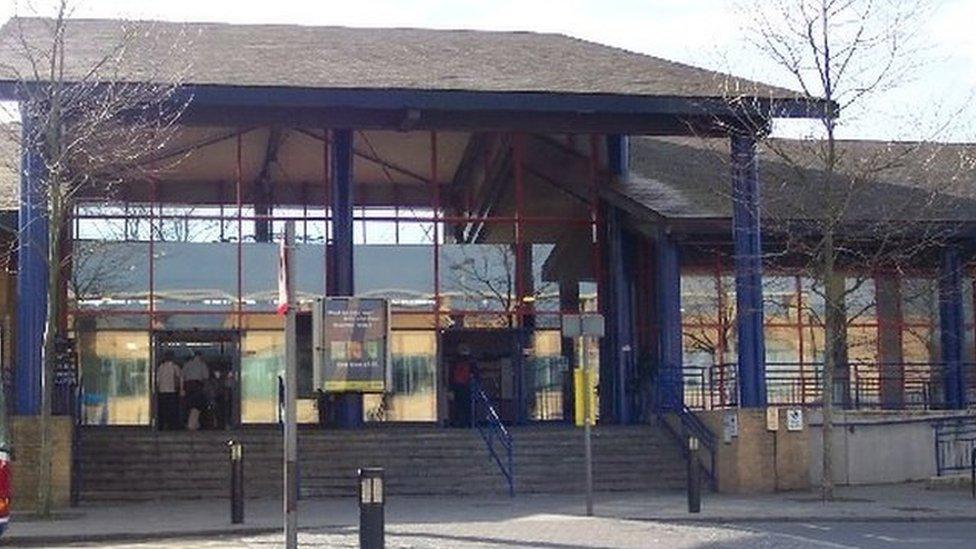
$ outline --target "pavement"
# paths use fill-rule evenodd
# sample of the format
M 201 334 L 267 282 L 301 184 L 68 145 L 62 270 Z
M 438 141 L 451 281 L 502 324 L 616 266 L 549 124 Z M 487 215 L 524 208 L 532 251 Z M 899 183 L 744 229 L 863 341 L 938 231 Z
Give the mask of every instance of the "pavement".
M 704 493 L 701 514 L 689 515 L 684 492 L 626 493 L 599 493 L 595 499 L 595 518 L 585 518 L 583 496 L 578 494 L 464 497 L 390 497 L 385 508 L 388 531 L 404 536 L 432 535 L 455 536 L 460 532 L 474 540 L 523 528 L 530 536 L 541 535 L 541 539 L 557 539 L 574 527 L 582 527 L 597 540 L 601 529 L 624 525 L 638 529 L 649 523 L 666 523 L 672 527 L 694 528 L 711 525 L 762 523 L 855 523 L 976 522 L 976 503 L 966 491 L 927 490 L 924 483 L 837 488 L 835 501 L 825 504 L 813 491 L 743 496 Z M 61 544 L 179 539 L 259 536 L 279 532 L 282 520 L 281 501 L 268 499 L 248 499 L 245 505 L 245 524 L 231 525 L 228 500 L 194 500 L 88 505 L 66 510 L 52 520 L 37 520 L 16 512 L 2 541 L 5 546 L 51 546 Z M 335 535 L 353 539 L 358 517 L 356 497 L 325 499 L 304 499 L 299 502 L 299 525 L 309 535 Z M 533 538 L 524 540 L 530 546 Z

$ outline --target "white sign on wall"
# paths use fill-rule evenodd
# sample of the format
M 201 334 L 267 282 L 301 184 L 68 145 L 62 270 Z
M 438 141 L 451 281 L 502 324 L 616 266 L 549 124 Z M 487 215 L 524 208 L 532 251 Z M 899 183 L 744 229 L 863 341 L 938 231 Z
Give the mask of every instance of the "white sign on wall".
M 726 443 L 731 443 L 731 439 L 738 436 L 738 422 L 737 413 L 734 411 L 727 411 L 723 417 L 723 441 Z
M 766 412 L 766 425 L 767 431 L 774 432 L 779 430 L 779 409 L 775 407 L 767 407 Z
M 801 408 L 791 408 L 787 410 L 787 431 L 803 431 L 803 412 Z

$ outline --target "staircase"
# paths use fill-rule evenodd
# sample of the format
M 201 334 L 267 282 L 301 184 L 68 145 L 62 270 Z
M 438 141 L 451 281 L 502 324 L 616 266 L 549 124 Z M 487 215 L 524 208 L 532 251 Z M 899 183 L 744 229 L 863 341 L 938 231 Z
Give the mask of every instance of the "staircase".
M 246 497 L 280 497 L 281 485 L 281 431 L 270 427 L 256 427 L 234 432 L 153 432 L 146 428 L 84 428 L 79 456 L 81 501 L 105 501 L 227 497 L 229 489 L 228 439 L 233 437 L 244 442 Z M 301 430 L 299 434 L 299 471 L 301 491 L 303 497 L 349 496 L 355 493 L 356 469 L 362 466 L 385 467 L 388 494 L 425 495 L 506 494 L 508 486 L 475 430 L 389 425 L 355 430 Z M 685 471 L 679 451 L 663 429 L 650 426 L 604 426 L 594 429 L 594 474 L 596 491 L 673 489 L 683 486 Z M 515 486 L 517 493 L 578 492 L 584 490 L 582 430 L 567 426 L 513 427 Z

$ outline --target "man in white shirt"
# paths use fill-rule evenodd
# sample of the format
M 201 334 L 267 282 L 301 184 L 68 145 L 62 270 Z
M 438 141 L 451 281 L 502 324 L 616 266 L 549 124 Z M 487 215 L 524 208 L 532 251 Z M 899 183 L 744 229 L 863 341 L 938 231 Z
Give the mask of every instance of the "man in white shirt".
M 182 372 L 179 365 L 174 362 L 172 352 L 168 351 L 164 354 L 164 361 L 159 364 L 156 373 L 157 413 L 158 426 L 160 430 L 174 430 L 180 428 L 180 394 L 182 390 L 183 382 Z
M 193 408 L 197 410 L 196 415 L 197 420 L 196 424 L 199 425 L 199 417 L 203 412 L 206 407 L 205 385 L 210 376 L 210 372 L 199 351 L 195 351 L 192 359 L 185 364 L 182 371 L 185 390 L 186 390 L 188 413 L 192 413 Z

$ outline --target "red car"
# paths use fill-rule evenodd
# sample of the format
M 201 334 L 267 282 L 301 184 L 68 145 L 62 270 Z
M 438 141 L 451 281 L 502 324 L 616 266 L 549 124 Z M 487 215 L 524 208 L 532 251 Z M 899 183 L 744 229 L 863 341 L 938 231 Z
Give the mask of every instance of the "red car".
M 0 449 L 0 535 L 2 535 L 6 528 L 9 520 L 10 510 L 10 465 L 8 452 L 4 449 Z

